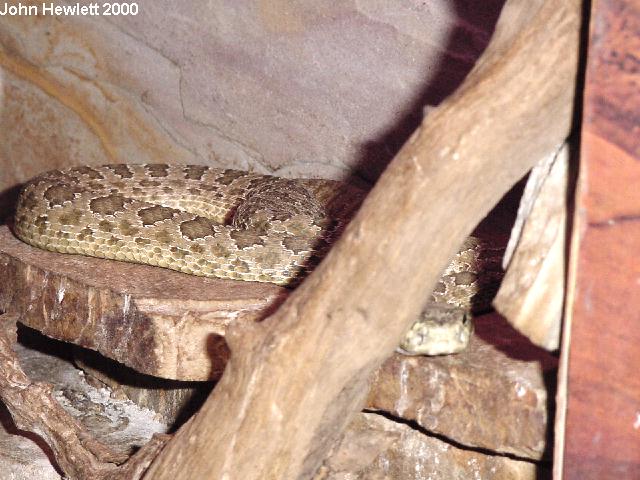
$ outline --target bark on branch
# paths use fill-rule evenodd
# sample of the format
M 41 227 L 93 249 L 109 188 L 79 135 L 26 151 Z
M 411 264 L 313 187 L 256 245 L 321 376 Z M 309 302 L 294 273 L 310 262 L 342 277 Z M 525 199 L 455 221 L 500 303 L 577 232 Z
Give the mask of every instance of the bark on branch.
M 389 166 L 338 244 L 315 272 L 293 294 L 278 311 L 265 322 L 236 329 L 227 336 L 233 354 L 223 377 L 195 420 L 180 430 L 152 466 L 146 478 L 273 479 L 310 478 L 334 441 L 363 402 L 369 376 L 394 349 L 404 331 L 419 312 L 428 293 L 453 252 L 498 199 L 541 158 L 558 146 L 570 130 L 577 63 L 580 11 L 580 2 L 513 0 L 506 3 L 491 44 L 459 90 L 430 115 Z
M 72 479 L 115 480 L 135 480 L 141 477 L 153 458 L 157 456 L 167 439 L 168 435 L 156 435 L 131 457 L 116 453 L 90 435 L 78 421 L 71 417 L 53 397 L 51 385 L 43 382 L 32 382 L 20 367 L 17 357 L 12 348 L 13 343 L 8 337 L 3 328 L 0 328 L 0 399 L 7 407 L 17 427 L 23 430 L 34 432 L 43 438 L 51 448 L 58 464 L 68 478 Z M 0 316 L 0 325 L 17 319 L 5 314 Z

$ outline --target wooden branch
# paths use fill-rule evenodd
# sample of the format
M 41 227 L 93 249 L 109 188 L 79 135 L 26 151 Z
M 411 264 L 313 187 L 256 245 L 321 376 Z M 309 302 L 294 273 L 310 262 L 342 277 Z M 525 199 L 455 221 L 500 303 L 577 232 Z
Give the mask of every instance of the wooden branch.
M 37 433 L 45 439 L 54 452 L 61 468 L 73 478 L 83 478 L 90 472 L 102 474 L 105 469 L 113 469 L 116 465 L 101 463 L 114 460 L 124 460 L 104 446 L 90 437 L 80 424 L 67 414 L 51 395 L 51 385 L 31 382 L 18 365 L 18 361 L 5 334 L 0 331 L 0 397 L 10 411 L 14 421 L 19 428 Z
M 192 423 L 180 430 L 148 471 L 149 479 L 302 479 L 311 477 L 337 437 L 363 403 L 369 376 L 394 349 L 452 254 L 472 229 L 514 182 L 567 136 L 571 124 L 581 2 L 513 0 L 506 3 L 491 44 L 458 92 L 439 107 L 409 140 L 389 166 L 342 237 L 316 271 L 293 293 L 276 313 L 262 323 L 233 329 L 227 335 L 232 354 L 222 379 Z
M 115 453 L 108 447 L 95 439 L 85 430 L 83 426 L 67 413 L 53 397 L 51 385 L 40 382 L 32 382 L 19 366 L 18 360 L 12 348 L 12 343 L 5 332 L 0 328 L 0 399 L 5 404 L 18 428 L 36 433 L 42 437 L 51 448 L 60 467 L 69 479 L 110 479 L 135 480 L 139 478 L 164 445 L 169 436 L 165 435 L 156 435 L 147 444 L 128 460 L 126 455 Z M 5 315 L 0 315 L 0 325 L 4 322 Z

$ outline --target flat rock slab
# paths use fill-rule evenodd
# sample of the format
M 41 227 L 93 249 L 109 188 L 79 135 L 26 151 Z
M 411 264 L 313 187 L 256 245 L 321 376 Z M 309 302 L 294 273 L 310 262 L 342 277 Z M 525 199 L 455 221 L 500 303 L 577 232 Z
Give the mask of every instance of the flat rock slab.
M 220 375 L 228 357 L 228 351 L 223 336 L 230 322 L 260 320 L 274 310 L 289 295 L 286 288 L 264 283 L 240 282 L 191 276 L 161 268 L 74 255 L 61 255 L 31 247 L 15 238 L 7 226 L 0 226 L 0 275 L 3 279 L 0 289 L 0 309 L 19 315 L 22 323 L 51 337 L 95 350 L 140 372 L 164 378 L 183 380 L 212 380 Z
M 0 274 L 5 280 L 0 286 L 0 309 L 19 315 L 22 323 L 51 337 L 95 350 L 142 373 L 177 380 L 214 380 L 222 371 L 228 357 L 224 336 L 226 327 L 232 322 L 257 320 L 266 316 L 286 298 L 288 290 L 274 285 L 201 278 L 159 268 L 80 256 L 51 253 L 31 247 L 17 240 L 5 225 L 0 230 Z M 463 445 L 535 459 L 541 459 L 547 449 L 550 394 L 558 360 L 519 335 L 498 314 L 477 318 L 475 335 L 468 350 L 459 355 L 431 358 L 394 355 L 377 371 L 366 408 L 388 412 L 392 416 L 414 421 L 426 431 L 437 433 Z M 180 398 L 180 402 L 161 397 L 143 405 L 166 404 L 162 414 L 179 411 L 188 398 Z M 144 392 L 129 397 L 137 399 L 156 394 Z
M 555 378 L 557 371 L 557 359 L 519 334 L 499 314 L 489 314 L 475 319 L 476 331 L 467 350 L 457 355 L 434 357 L 410 357 L 397 354 L 388 359 L 376 373 L 367 403 L 367 408 L 388 412 L 394 417 L 412 421 L 426 431 L 446 437 L 469 448 L 483 449 L 535 460 L 542 459 L 549 451 L 549 418 L 553 418 L 550 407 L 555 389 Z
M 480 479 L 503 480 L 541 480 L 550 477 L 548 470 L 545 466 L 484 452 L 458 448 L 440 439 L 425 435 L 405 424 L 394 422 L 382 416 L 369 413 L 359 413 L 347 428 L 340 444 L 336 446 L 313 480 L 341 480 L 356 479 L 379 480 L 457 480 Z
M 537 461 L 548 456 L 550 448 L 549 433 L 550 405 L 554 397 L 557 359 L 516 332 L 497 313 L 476 318 L 476 333 L 466 351 L 457 355 L 434 357 L 410 357 L 399 354 L 392 355 L 375 374 L 365 409 L 378 411 L 400 423 L 411 423 L 416 430 L 448 439 L 453 443 L 471 449 Z M 185 406 L 195 407 L 202 404 L 212 387 L 211 382 L 175 382 L 129 372 L 121 365 L 109 362 L 85 349 L 74 353 L 76 364 L 81 357 L 81 364 L 88 376 L 96 378 L 141 406 L 156 410 L 168 424 L 176 424 L 178 413 L 184 413 Z
M 33 330 L 23 329 L 19 343 L 15 344 L 14 348 L 21 367 L 33 382 L 47 382 L 52 388 L 52 394 L 56 401 L 96 439 L 118 453 L 130 455 L 141 447 L 156 433 L 166 433 L 169 427 L 160 421 L 156 413 L 148 409 L 142 409 L 129 400 L 116 399 L 105 386 L 96 388 L 87 383 L 86 376 L 69 361 L 67 345 L 59 342 L 43 341 L 44 337 L 33 335 Z M 59 480 L 63 478 L 52 464 L 53 455 L 50 449 L 38 435 L 18 429 L 4 405 L 0 401 L 0 478 L 4 480 Z
M 441 439 L 429 436 L 406 424 L 396 422 L 381 415 L 361 412 L 352 421 L 339 444 L 337 444 L 314 479 L 332 480 L 361 479 L 397 480 L 452 479 L 532 480 L 544 478 L 544 466 L 499 455 L 459 448 Z M 52 384 L 54 395 L 67 411 L 95 437 L 117 451 L 129 454 L 146 442 L 153 433 L 167 431 L 167 426 L 158 421 L 153 411 L 138 408 L 130 402 L 117 399 L 113 392 L 106 388 L 94 388 L 86 382 L 86 377 L 68 361 L 69 349 L 57 342 L 48 342 L 24 329 L 21 335 L 21 343 L 15 346 L 21 366 L 33 381 L 45 381 Z M 62 478 L 47 456 L 48 448 L 35 436 L 16 429 L 5 407 L 0 402 L 0 478 L 19 480 L 58 480 Z

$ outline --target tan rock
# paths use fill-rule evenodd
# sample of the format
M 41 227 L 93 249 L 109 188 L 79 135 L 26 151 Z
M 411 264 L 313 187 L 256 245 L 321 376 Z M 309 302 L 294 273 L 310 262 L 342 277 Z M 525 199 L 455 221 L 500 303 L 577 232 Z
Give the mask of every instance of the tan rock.
M 0 287 L 0 308 L 19 315 L 23 323 L 52 337 L 93 349 L 144 374 L 183 380 L 207 380 L 220 375 L 228 357 L 224 337 L 226 327 L 233 322 L 251 321 L 264 316 L 288 295 L 287 290 L 273 285 L 224 281 L 189 276 L 163 269 L 87 257 L 55 254 L 30 247 L 15 239 L 5 226 L 0 231 L 0 267 L 6 280 Z M 415 421 L 425 430 L 445 436 L 460 444 L 537 459 L 545 452 L 549 398 L 544 378 L 553 378 L 556 359 L 529 343 L 495 315 L 478 318 L 475 336 L 468 350 L 459 355 L 432 358 L 395 355 L 386 362 L 377 374 L 369 397 L 368 408 L 383 410 L 397 417 Z M 114 387 L 119 384 L 134 383 L 125 394 L 143 406 L 153 408 L 171 421 L 193 394 L 187 389 L 169 390 L 170 385 L 160 382 L 148 391 L 143 375 L 130 381 L 117 381 L 120 374 L 95 371 L 99 379 Z
M 336 446 L 315 477 L 314 480 L 446 480 L 465 480 L 472 479 L 495 480 L 532 480 L 538 478 L 537 474 L 542 468 L 532 463 L 457 448 L 436 438 L 425 435 L 403 424 L 397 423 L 378 415 L 367 413 L 360 413 L 348 427 L 340 444 Z
M 442 435 L 460 444 L 535 459 L 541 458 L 547 446 L 549 395 L 547 382 L 555 377 L 556 359 L 545 351 L 532 345 L 529 341 L 514 331 L 499 315 L 494 314 L 476 318 L 476 332 L 467 350 L 457 355 L 437 357 L 408 357 L 396 353 L 376 372 L 366 407 L 385 411 L 396 417 L 414 421 L 427 431 Z
M 0 165 L 0 191 L 53 166 L 115 162 L 187 162 L 268 171 L 287 176 L 344 177 L 353 169 L 373 178 L 419 123 L 424 103 L 438 104 L 462 80 L 488 42 L 502 2 L 492 1 L 457 9 L 444 0 L 432 5 L 394 1 L 320 3 L 314 2 L 272 2 L 242 3 L 226 0 L 213 4 L 191 1 L 162 5 L 152 0 L 139 0 L 139 14 L 126 16 L 0 16 Z
M 426 478 L 448 480 L 478 478 L 485 480 L 500 479 L 518 480 L 533 479 L 544 467 L 531 463 L 458 448 L 434 437 L 428 436 L 405 424 L 395 422 L 378 414 L 364 413 L 356 416 L 340 443 L 335 447 L 314 480 L 383 480 L 421 480 Z M 56 397 L 74 417 L 81 421 L 90 432 L 116 449 L 130 452 L 131 444 L 140 446 L 153 431 L 164 430 L 151 412 L 138 409 L 133 405 L 114 398 L 113 393 L 89 386 L 72 366 L 59 358 L 43 353 L 48 343 L 33 337 L 26 342 L 32 347 L 17 346 L 22 367 L 34 381 L 47 381 L 53 383 Z M 15 430 L 5 412 L 0 405 L 0 471 L 18 480 L 27 480 L 32 478 L 55 479 L 60 478 L 38 445 Z
M 515 328 L 537 345 L 550 350 L 558 350 L 565 295 L 566 233 L 568 192 L 572 191 L 569 163 L 569 146 L 565 144 L 558 152 L 542 160 L 530 173 L 504 262 L 508 267 L 499 291 L 493 303 L 497 311 L 504 315 Z
M 21 322 L 51 337 L 95 350 L 140 372 L 165 378 L 188 380 L 207 380 L 220 375 L 228 357 L 228 350 L 223 337 L 227 326 L 232 322 L 254 321 L 267 315 L 287 294 L 286 289 L 269 284 L 237 282 L 191 276 L 161 268 L 73 255 L 61 255 L 31 247 L 16 239 L 5 225 L 0 230 L 0 274 L 4 280 L 0 286 L 0 309 L 19 315 Z

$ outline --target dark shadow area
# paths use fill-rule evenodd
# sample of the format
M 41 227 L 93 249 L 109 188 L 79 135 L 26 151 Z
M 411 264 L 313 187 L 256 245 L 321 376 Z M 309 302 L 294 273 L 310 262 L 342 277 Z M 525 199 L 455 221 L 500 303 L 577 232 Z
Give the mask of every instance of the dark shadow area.
M 18 322 L 17 327 L 18 343 L 24 347 L 65 361 L 71 363 L 73 362 L 73 345 L 46 336 L 37 331 Z
M 399 116 L 401 120 L 377 138 L 362 146 L 359 159 L 353 168 L 354 176 L 360 177 L 371 183 L 375 182 L 387 165 L 423 120 L 424 106 L 436 106 L 455 91 L 469 73 L 489 42 L 505 0 L 490 0 L 483 2 L 475 2 L 471 0 L 456 0 L 451 2 L 457 18 L 435 73 L 430 76 L 427 84 L 418 92 Z
M 126 396 L 139 405 L 160 412 L 163 404 L 178 405 L 177 410 L 165 411 L 164 419 L 175 418 L 170 427 L 169 434 L 176 430 L 202 406 L 216 382 L 205 382 L 170 380 L 140 373 L 95 351 L 50 338 L 31 328 L 18 324 L 18 341 L 22 346 L 69 362 L 85 372 L 85 377 L 90 384 L 99 388 L 105 385 L 114 391 L 125 392 Z M 159 404 L 155 405 L 150 397 L 156 397 Z
M 482 274 L 478 276 L 480 294 L 474 296 L 472 300 L 472 311 L 475 315 L 485 313 L 492 310 L 490 303 L 497 293 L 504 273 L 502 262 L 511 231 L 515 222 L 520 201 L 528 176 L 528 175 L 513 186 L 475 228 L 471 235 L 483 241 L 487 248 L 481 248 L 479 263 L 481 267 Z
M 497 313 L 492 313 L 489 315 L 483 315 L 475 319 L 475 335 L 511 359 L 527 362 L 538 361 L 543 371 L 546 371 L 557 367 L 557 356 L 540 347 L 536 346 L 526 337 L 513 328 L 506 319 Z
M 9 217 L 13 215 L 17 199 L 22 185 L 17 185 L 6 189 L 0 192 L 0 225 L 5 223 Z

